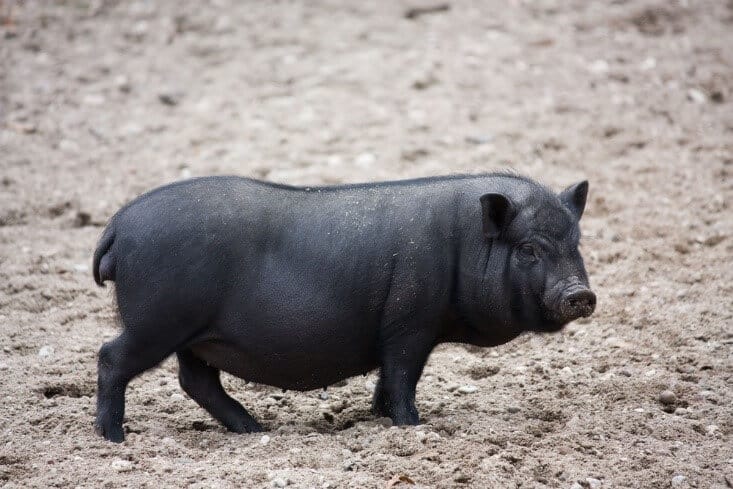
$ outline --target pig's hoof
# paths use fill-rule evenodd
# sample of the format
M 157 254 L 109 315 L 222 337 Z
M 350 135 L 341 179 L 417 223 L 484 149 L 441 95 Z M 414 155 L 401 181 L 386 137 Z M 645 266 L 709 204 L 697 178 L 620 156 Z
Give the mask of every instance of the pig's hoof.
M 98 422 L 95 425 L 95 432 L 107 440 L 115 443 L 119 443 L 123 442 L 125 437 L 124 432 L 122 426 L 114 426 Z
M 226 426 L 229 430 L 235 433 L 243 434 L 250 433 L 256 433 L 265 431 L 263 427 L 254 419 L 243 419 L 234 425 Z

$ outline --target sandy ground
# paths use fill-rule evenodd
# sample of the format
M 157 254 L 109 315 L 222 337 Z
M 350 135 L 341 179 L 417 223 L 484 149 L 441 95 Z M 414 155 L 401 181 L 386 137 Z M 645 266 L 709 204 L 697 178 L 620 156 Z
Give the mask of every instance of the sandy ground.
M 733 2 L 720 0 L 506 1 L 450 1 L 450 10 L 408 19 L 403 14 L 418 2 L 208 2 L 4 1 L 0 5 L 0 484 L 6 487 L 385 487 L 396 474 L 410 477 L 418 487 L 561 488 L 733 488 L 733 238 Z M 585 177 L 592 182 L 582 248 L 600 302 L 596 315 L 553 336 L 527 335 L 494 350 L 442 345 L 431 358 L 417 391 L 424 427 L 388 428 L 368 413 L 375 374 L 320 392 L 288 393 L 225 376 L 225 386 L 269 428 L 268 436 L 228 434 L 179 389 L 174 361 L 131 382 L 127 396 L 127 441 L 119 446 L 105 442 L 93 432 L 97 349 L 116 333 L 112 292 L 95 286 L 90 273 L 91 254 L 102 225 L 120 205 L 150 187 L 190 176 L 231 173 L 299 184 L 363 181 L 513 167 L 558 189 Z M 660 391 L 673 390 L 677 399 L 668 407 L 657 400 Z M 455 387 L 472 385 L 477 391 L 465 394 Z

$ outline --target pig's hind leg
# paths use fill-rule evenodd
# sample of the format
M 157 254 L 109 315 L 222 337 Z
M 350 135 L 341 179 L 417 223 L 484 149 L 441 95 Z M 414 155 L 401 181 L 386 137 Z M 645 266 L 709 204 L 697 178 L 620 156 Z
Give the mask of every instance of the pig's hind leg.
M 190 349 L 177 352 L 179 364 L 179 382 L 184 391 L 195 401 L 232 432 L 243 433 L 259 432 L 263 430 L 259 423 L 248 413 L 244 407 L 226 393 L 220 381 L 220 371 L 194 356 Z
M 99 351 L 98 370 L 97 410 L 95 428 L 98 433 L 108 440 L 121 443 L 124 439 L 123 423 L 124 413 L 125 391 L 128 384 L 133 378 L 147 370 L 156 366 L 175 350 L 175 344 L 171 349 L 169 341 L 163 341 L 159 338 L 150 338 L 145 335 L 141 337 L 127 329 L 114 340 L 104 344 Z

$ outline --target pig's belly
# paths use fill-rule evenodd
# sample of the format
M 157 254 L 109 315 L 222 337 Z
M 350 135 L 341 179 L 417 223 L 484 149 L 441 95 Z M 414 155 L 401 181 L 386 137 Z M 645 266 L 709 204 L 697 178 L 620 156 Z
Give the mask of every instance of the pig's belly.
M 376 353 L 365 349 L 354 350 L 325 348 L 319 349 L 317 345 L 288 349 L 267 348 L 267 344 L 252 348 L 238 345 L 218 340 L 201 342 L 191 346 L 191 352 L 209 365 L 248 381 L 273 386 L 284 389 L 302 391 L 322 388 L 355 375 L 364 374 L 378 367 Z

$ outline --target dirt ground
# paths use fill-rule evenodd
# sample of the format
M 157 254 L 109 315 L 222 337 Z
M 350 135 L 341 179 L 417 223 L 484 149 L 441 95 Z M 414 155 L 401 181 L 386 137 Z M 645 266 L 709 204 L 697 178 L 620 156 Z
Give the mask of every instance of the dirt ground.
M 395 487 L 560 488 L 733 488 L 733 1 L 625 0 L 450 1 L 450 9 L 406 19 L 405 11 L 423 2 L 331 2 L 141 1 L 74 0 L 24 2 L 0 1 L 0 480 L 4 487 L 253 487 L 384 488 L 395 475 L 410 477 Z M 173 360 L 131 382 L 127 396 L 127 439 L 121 446 L 105 442 L 93 432 L 97 349 L 117 332 L 111 287 L 96 288 L 90 273 L 91 254 L 104 223 L 120 205 L 149 188 L 193 175 L 238 174 L 297 184 L 366 181 L 511 168 L 559 189 L 585 177 L 591 182 L 582 249 L 599 302 L 596 314 L 553 336 L 526 335 L 500 348 L 484 349 L 445 345 L 434 351 L 418 388 L 418 407 L 426 424 L 407 428 L 388 427 L 368 413 L 375 373 L 320 392 L 288 393 L 225 376 L 225 386 L 269 428 L 268 436 L 229 434 L 180 390 Z M 663 389 L 677 397 L 667 406 L 657 399 Z

